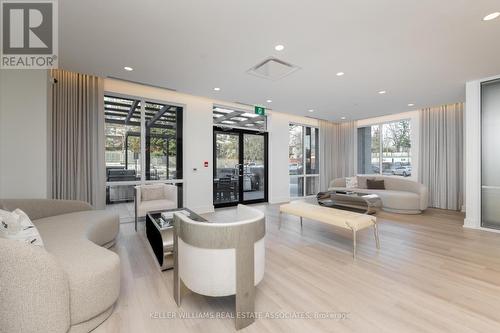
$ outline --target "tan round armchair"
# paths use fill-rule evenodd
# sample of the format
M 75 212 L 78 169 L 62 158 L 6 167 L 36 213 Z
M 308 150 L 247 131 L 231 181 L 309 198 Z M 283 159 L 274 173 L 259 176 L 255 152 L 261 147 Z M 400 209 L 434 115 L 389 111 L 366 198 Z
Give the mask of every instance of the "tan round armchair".
M 135 229 L 137 232 L 137 222 L 139 217 L 145 217 L 148 212 L 162 210 L 177 208 L 178 206 L 177 191 L 177 185 L 163 184 L 152 184 L 136 186 L 135 189 L 135 195 L 134 199 L 135 205 Z
M 211 222 L 198 222 L 193 220 L 181 213 L 174 213 L 174 298 L 180 307 L 182 291 L 187 289 L 202 295 L 215 297 L 235 295 L 235 323 L 236 329 L 241 329 L 253 323 L 255 317 L 244 314 L 254 314 L 255 286 L 263 280 L 265 261 L 265 216 L 259 210 L 242 205 L 238 205 L 237 216 L 233 221 L 225 223 Z

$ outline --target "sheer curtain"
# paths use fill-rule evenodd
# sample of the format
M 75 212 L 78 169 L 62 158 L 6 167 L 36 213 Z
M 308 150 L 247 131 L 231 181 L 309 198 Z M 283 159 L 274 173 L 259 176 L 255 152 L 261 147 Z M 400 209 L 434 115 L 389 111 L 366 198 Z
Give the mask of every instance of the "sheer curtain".
M 330 182 L 333 178 L 352 176 L 356 174 L 356 144 L 357 122 L 355 121 L 340 123 L 336 123 L 324 120 L 319 120 L 320 149 L 320 191 L 326 191 Z
M 434 108 L 429 108 L 420 110 L 420 140 L 419 173 L 419 181 L 428 187 L 429 193 L 429 206 L 443 209 L 460 210 L 463 202 L 464 181 L 463 172 L 463 125 L 464 107 L 463 103 L 457 103 Z
M 104 110 L 103 78 L 60 70 L 52 70 L 51 75 L 55 80 L 51 89 L 51 101 L 52 105 L 50 117 L 51 159 L 51 180 L 50 184 L 53 199 L 61 199 L 82 200 L 91 204 L 96 208 L 105 208 L 104 123 Z

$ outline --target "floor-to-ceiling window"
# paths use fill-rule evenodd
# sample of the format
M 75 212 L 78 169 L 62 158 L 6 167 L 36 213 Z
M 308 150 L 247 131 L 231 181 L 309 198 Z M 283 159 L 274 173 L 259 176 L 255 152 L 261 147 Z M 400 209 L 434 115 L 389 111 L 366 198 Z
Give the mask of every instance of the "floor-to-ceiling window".
M 156 182 L 174 183 L 182 184 L 182 107 L 137 97 L 120 96 L 107 94 L 104 98 L 105 132 L 106 200 L 109 209 L 115 210 L 119 213 L 122 220 L 133 219 L 134 186 L 142 184 Z
M 319 187 L 319 132 L 318 128 L 291 123 L 289 126 L 289 167 L 290 183 L 289 185 L 291 197 L 297 197 L 313 195 L 317 194 Z
M 394 175 L 406 177 L 412 175 L 411 156 L 411 151 L 410 120 L 402 120 L 398 121 L 372 125 L 358 128 L 358 173 L 363 174 L 375 174 Z
M 156 103 L 147 101 L 145 105 L 145 160 L 146 180 L 169 180 L 183 178 L 178 173 L 182 171 L 181 165 L 182 161 L 176 157 L 180 154 L 181 145 L 180 142 L 181 136 L 178 118 L 182 115 L 180 107 L 161 103 Z

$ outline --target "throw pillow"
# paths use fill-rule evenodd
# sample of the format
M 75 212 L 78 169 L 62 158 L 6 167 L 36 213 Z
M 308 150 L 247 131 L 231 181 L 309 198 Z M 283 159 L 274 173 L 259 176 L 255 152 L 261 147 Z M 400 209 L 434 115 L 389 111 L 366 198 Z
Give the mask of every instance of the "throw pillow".
M 358 188 L 358 183 L 356 175 L 355 177 L 346 177 L 346 188 Z
M 385 185 L 384 180 L 367 179 L 367 189 L 374 189 L 381 190 L 385 190 Z
M 20 218 L 18 214 L 16 213 L 4 210 L 0 210 L 0 225 L 2 229 L 1 230 L 6 233 L 14 234 L 21 230 L 22 227 L 20 223 Z
M 12 212 L 0 210 L 0 237 L 21 241 L 30 244 L 43 247 L 43 241 L 36 227 L 32 222 L 26 213 L 19 209 L 17 209 Z

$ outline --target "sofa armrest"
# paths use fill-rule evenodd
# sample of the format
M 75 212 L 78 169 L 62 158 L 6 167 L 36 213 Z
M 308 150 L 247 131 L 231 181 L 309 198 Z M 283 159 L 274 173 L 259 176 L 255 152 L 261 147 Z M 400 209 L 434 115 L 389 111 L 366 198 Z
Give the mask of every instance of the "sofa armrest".
M 420 199 L 420 210 L 423 211 L 427 209 L 428 207 L 428 189 L 425 185 L 421 184 L 419 184 L 419 194 L 418 192 Z
M 142 194 L 141 193 L 141 186 L 137 185 L 139 186 L 135 186 L 134 189 L 135 193 L 134 194 L 134 199 L 135 207 L 138 207 L 141 203 L 142 199 L 141 198 Z
M 329 185 L 329 188 L 338 187 L 346 187 L 346 182 L 345 178 L 337 178 L 333 180 L 332 180 Z
M 165 198 L 169 200 L 174 202 L 176 205 L 177 207 L 177 193 L 178 189 L 176 185 L 170 184 L 165 184 L 164 186 L 164 190 Z
M 42 247 L 30 245 L 14 240 L 0 238 L 0 299 L 0 332 L 67 332 L 70 325 L 70 306 L 69 283 L 66 274 L 51 255 Z
M 31 220 L 35 220 L 47 217 L 71 213 L 81 211 L 92 210 L 92 206 L 86 202 L 74 200 L 39 199 L 2 199 L 0 202 L 0 208 L 7 210 L 12 211 L 18 208 L 24 211 L 29 216 Z

